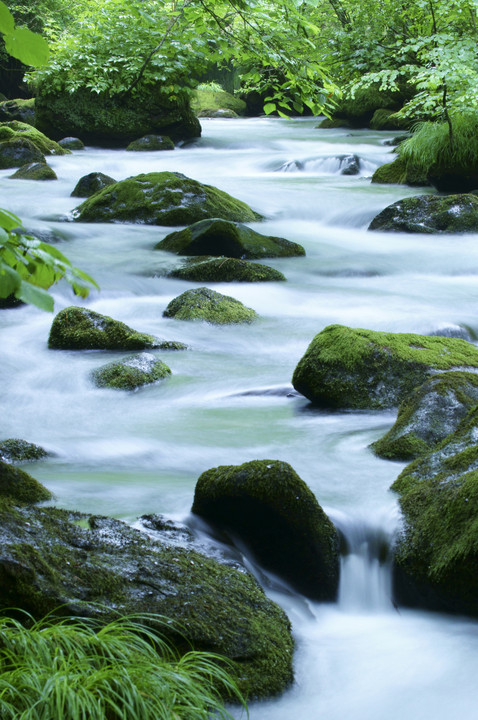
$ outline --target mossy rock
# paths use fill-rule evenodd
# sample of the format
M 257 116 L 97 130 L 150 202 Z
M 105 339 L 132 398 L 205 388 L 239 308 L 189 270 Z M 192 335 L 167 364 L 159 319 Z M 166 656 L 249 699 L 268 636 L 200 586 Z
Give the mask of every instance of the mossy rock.
M 430 378 L 422 385 L 416 388 L 400 405 L 396 422 L 389 432 L 382 438 L 371 445 L 375 454 L 386 459 L 410 461 L 429 451 L 454 431 L 465 416 L 478 402 L 478 374 L 457 371 L 441 373 Z
M 428 234 L 435 233 L 461 233 L 478 231 L 478 198 L 470 194 L 461 194 L 448 196 L 426 195 L 409 197 L 389 205 L 374 218 L 369 226 L 368 230 L 378 230 L 384 232 L 402 232 Z
M 478 349 L 473 345 L 461 339 L 434 337 L 409 333 L 387 333 L 336 325 L 331 325 L 315 336 L 294 372 L 292 382 L 296 390 L 318 405 L 330 408 L 349 409 L 383 409 L 397 406 L 416 387 L 422 384 L 433 374 L 440 371 L 471 368 L 478 368 Z
M 92 172 L 82 177 L 81 177 L 71 194 L 72 197 L 80 197 L 82 198 L 91 196 L 108 186 L 115 184 L 117 181 L 102 172 Z
M 337 531 L 322 509 L 311 491 L 289 464 L 275 460 L 256 460 L 237 466 L 222 466 L 208 470 L 199 477 L 195 490 L 192 512 L 246 544 L 258 562 L 290 583 L 300 592 L 315 600 L 332 601 L 337 597 L 339 570 Z
M 174 318 L 180 320 L 200 320 L 215 324 L 233 324 L 250 323 L 258 317 L 254 310 L 245 306 L 235 298 L 221 294 L 206 287 L 202 287 L 186 291 L 170 302 L 163 313 L 163 317 Z
M 375 111 L 369 123 L 369 127 L 374 130 L 408 130 L 412 122 L 408 119 L 402 118 L 393 110 L 382 108 Z
M 17 121 L 34 126 L 35 112 L 35 98 L 24 99 L 18 98 L 0 102 L 0 122 Z
M 162 349 L 185 349 L 186 346 L 181 343 L 163 341 L 151 335 L 140 333 L 117 320 L 85 308 L 71 306 L 60 311 L 56 316 L 52 324 L 47 345 L 52 349 L 81 350 L 89 349 L 102 350 L 140 350 L 157 348 Z
M 164 92 L 159 85 L 155 87 L 148 86 L 138 87 L 138 93 L 134 96 L 109 96 L 105 93 L 96 93 L 82 87 L 73 93 L 66 92 L 52 93 L 40 87 L 36 101 L 36 126 L 56 139 L 68 135 L 77 135 L 91 145 L 123 145 L 147 134 L 167 135 L 175 141 L 192 139 L 201 135 L 200 124 L 191 109 L 188 91 L 173 93 Z
M 5 504 L 5 500 L 12 502 L 16 505 L 28 505 L 52 499 L 52 494 L 45 487 L 29 474 L 20 469 L 0 460 L 0 513 Z
M 62 148 L 72 151 L 73 150 L 84 150 L 85 146 L 83 142 L 77 137 L 68 136 L 59 140 L 58 143 Z
M 0 442 L 0 458 L 6 462 L 11 463 L 19 462 L 20 463 L 37 460 L 46 457 L 49 453 L 41 447 L 35 444 L 19 439 L 11 438 Z
M 0 606 L 22 608 L 38 619 L 51 612 L 53 617 L 90 616 L 105 623 L 120 616 L 143 616 L 143 623 L 153 623 L 152 614 L 170 618 L 173 622 L 160 625 L 160 630 L 176 647 L 180 653 L 193 649 L 218 653 L 235 661 L 233 672 L 240 688 L 249 699 L 262 698 L 283 692 L 292 680 L 293 641 L 289 622 L 284 612 L 266 596 L 255 580 L 244 569 L 227 565 L 191 549 L 172 544 L 169 537 L 143 532 L 117 520 L 71 512 L 50 507 L 7 510 L 0 508 Z
M 424 172 L 410 162 L 398 156 L 393 162 L 384 164 L 377 169 L 372 176 L 371 182 L 385 184 L 403 184 L 411 186 L 429 186 L 430 182 Z
M 268 266 L 239 259 L 227 257 L 192 261 L 181 267 L 175 269 L 168 273 L 169 277 L 198 282 L 253 282 L 276 281 L 286 281 L 285 276 L 277 270 Z
M 214 116 L 214 113 L 221 110 L 226 110 L 233 111 L 236 117 L 245 114 L 247 108 L 245 101 L 223 90 L 201 89 L 196 89 L 191 102 L 191 106 L 196 115 L 203 117 Z
M 133 390 L 145 385 L 151 384 L 163 379 L 171 374 L 171 370 L 165 363 L 148 353 L 141 353 L 141 354 L 128 357 L 120 361 L 109 363 L 97 369 L 92 372 L 92 378 L 95 384 L 101 388 L 106 388 L 126 390 Z
M 344 118 L 338 118 L 332 117 L 330 118 L 326 117 L 315 127 L 318 129 L 330 129 L 351 128 L 350 123 Z
M 217 217 L 235 221 L 253 221 L 262 218 L 245 203 L 212 186 L 203 184 L 180 173 L 165 171 L 134 176 L 107 187 L 88 199 L 72 212 L 74 219 L 80 222 L 131 222 L 152 225 L 185 225 L 212 217 Z
M 377 82 L 366 87 L 356 88 L 352 92 L 351 88 L 344 88 L 342 97 L 339 102 L 337 107 L 334 111 L 334 118 L 345 118 L 352 127 L 369 127 L 371 119 L 377 110 L 388 110 L 392 113 L 400 109 L 405 99 L 403 92 L 399 90 L 395 91 L 385 90 L 381 90 L 381 83 Z
M 173 150 L 175 147 L 174 142 L 167 136 L 149 134 L 131 142 L 126 148 L 127 151 L 154 151 Z
M 173 252 L 180 255 L 197 256 L 223 256 L 232 258 L 251 259 L 257 259 L 271 257 L 281 257 L 302 256 L 306 254 L 304 248 L 300 245 L 279 237 L 265 236 L 238 222 L 229 222 L 216 217 L 197 222 L 182 230 L 171 233 L 156 245 L 155 249 Z
M 36 180 L 41 181 L 58 179 L 55 171 L 44 162 L 34 162 L 21 166 L 14 174 L 9 177 L 12 179 Z
M 456 430 L 434 449 L 408 465 L 391 487 L 400 494 L 400 504 L 404 519 L 403 529 L 397 541 L 394 574 L 395 596 L 400 603 L 443 611 L 478 616 L 478 444 L 478 408 L 475 407 L 462 421 Z
M 7 139 L 25 139 L 29 141 L 39 149 L 43 155 L 63 155 L 71 153 L 68 149 L 62 147 L 56 142 L 39 130 L 26 123 L 18 121 L 10 121 L 0 124 L 0 140 Z
M 232 110 L 222 109 L 216 110 L 201 110 L 198 114 L 198 118 L 227 118 L 231 119 L 240 117 L 236 112 Z
M 5 169 L 19 167 L 29 163 L 41 163 L 45 164 L 45 158 L 41 151 L 31 142 L 25 138 L 14 138 L 13 139 L 0 141 L 0 169 Z

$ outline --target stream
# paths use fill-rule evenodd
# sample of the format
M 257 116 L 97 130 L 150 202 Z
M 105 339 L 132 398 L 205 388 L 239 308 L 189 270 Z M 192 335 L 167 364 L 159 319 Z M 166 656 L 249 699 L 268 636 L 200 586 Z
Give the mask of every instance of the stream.
M 330 412 L 313 408 L 307 400 L 292 393 L 291 375 L 313 336 L 332 323 L 395 332 L 462 332 L 467 339 L 478 336 L 478 237 L 367 233 L 368 222 L 385 206 L 407 195 L 424 193 L 424 189 L 370 184 L 372 171 L 393 158 L 384 142 L 397 133 L 316 129 L 317 119 L 202 119 L 203 138 L 173 151 L 138 153 L 89 147 L 67 156 L 46 158 L 60 179 L 50 182 L 9 180 L 10 170 L 0 170 L 1 206 L 19 215 L 28 230 L 55 232 L 60 250 L 101 285 L 85 302 L 75 297 L 66 282 L 53 287 L 56 312 L 70 305 L 83 305 L 122 321 L 140 331 L 189 344 L 191 351 L 157 354 L 172 368 L 172 378 L 132 393 L 96 388 L 88 378 L 91 371 L 119 355 L 115 353 L 52 351 L 46 347 L 52 316 L 29 306 L 0 311 L 0 380 L 2 392 L 0 439 L 18 437 L 45 447 L 53 456 L 24 467 L 56 494 L 56 506 L 114 516 L 132 524 L 143 513 L 157 512 L 182 521 L 189 515 L 197 477 L 208 468 L 266 458 L 287 461 L 297 471 L 347 540 L 337 604 L 314 604 L 265 578 L 266 592 L 288 612 L 296 638 L 295 683 L 280 699 L 250 704 L 250 720 L 347 720 L 450 720 L 473 715 L 478 694 L 478 623 L 469 619 L 394 607 L 391 596 L 389 545 L 401 520 L 395 495 L 388 489 L 405 464 L 377 459 L 367 447 L 393 425 L 395 412 Z M 233 194 L 267 217 L 252 228 L 303 244 L 307 257 L 264 260 L 285 274 L 287 283 L 215 283 L 214 289 L 237 298 L 261 316 L 253 325 L 226 327 L 164 319 L 161 314 L 171 299 L 197 284 L 163 277 L 164 270 L 178 264 L 178 257 L 152 249 L 172 228 L 66 222 L 79 200 L 69 196 L 80 176 L 99 170 L 119 180 L 139 173 L 172 169 Z M 345 156 L 353 154 L 361 160 L 359 175 L 341 175 Z

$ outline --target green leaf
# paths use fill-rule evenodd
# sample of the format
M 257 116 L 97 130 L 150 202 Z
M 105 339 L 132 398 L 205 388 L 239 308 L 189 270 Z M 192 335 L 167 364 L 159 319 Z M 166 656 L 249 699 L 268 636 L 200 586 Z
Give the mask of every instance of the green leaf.
M 266 103 L 263 108 L 265 113 L 268 115 L 275 111 L 276 109 L 276 104 L 274 103 L 268 102 L 270 103 Z
M 19 289 L 15 293 L 15 297 L 26 303 L 35 305 L 42 310 L 49 312 L 53 312 L 54 306 L 54 301 L 52 297 L 48 292 L 25 281 L 23 281 Z
M 15 27 L 13 31 L 4 37 L 6 51 L 12 56 L 18 59 L 26 65 L 35 66 L 45 65 L 49 58 L 49 51 L 48 44 L 42 36 L 29 30 L 28 28 L 24 27 L 19 28 Z
M 14 29 L 14 19 L 7 7 L 4 3 L 0 1 L 0 32 L 4 34 L 10 34 Z
M 20 218 L 8 211 L 0 208 L 0 227 L 1 227 L 8 231 L 13 229 L 22 225 Z
M 20 286 L 22 281 L 17 272 L 0 260 L 0 298 L 6 298 L 13 294 Z

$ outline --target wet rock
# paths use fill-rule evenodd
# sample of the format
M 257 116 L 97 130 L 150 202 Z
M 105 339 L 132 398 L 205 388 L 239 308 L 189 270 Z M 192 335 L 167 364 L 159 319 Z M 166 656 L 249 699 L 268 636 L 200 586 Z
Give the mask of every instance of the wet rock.
M 52 324 L 47 345 L 52 349 L 82 350 L 86 349 L 117 350 L 140 350 L 157 348 L 162 349 L 185 349 L 186 346 L 181 343 L 160 340 L 154 336 L 137 332 L 120 321 L 85 308 L 76 307 L 72 306 L 61 310 L 56 316 Z
M 0 122 L 17 121 L 34 126 L 35 110 L 35 102 L 34 98 L 26 99 L 19 99 L 6 100 L 0 103 Z
M 360 173 L 360 159 L 355 155 L 345 155 L 343 156 L 339 156 L 340 164 L 340 169 L 339 171 L 341 175 L 356 175 Z
M 439 371 L 478 368 L 478 348 L 463 340 L 406 333 L 388 333 L 333 325 L 327 327 L 314 338 L 294 371 L 292 382 L 296 390 L 315 403 L 324 407 L 347 409 L 381 409 L 395 407 L 416 387 L 422 384 L 432 375 Z
M 431 377 L 422 385 L 418 387 L 400 404 L 396 423 L 385 436 L 371 445 L 375 454 L 386 459 L 410 461 L 427 452 L 455 431 L 461 421 L 478 402 L 478 374 L 463 372 L 446 372 Z
M 333 601 L 336 597 L 339 573 L 337 532 L 308 487 L 288 464 L 275 460 L 257 460 L 238 466 L 222 466 L 208 470 L 199 477 L 196 486 L 192 511 L 210 523 L 248 546 L 254 557 L 267 569 L 277 574 L 295 587 L 298 591 L 315 600 Z
M 45 164 L 45 159 L 42 153 L 32 142 L 27 139 L 19 138 L 15 138 L 11 140 L 4 140 L 0 142 L 0 169 L 19 167 L 29 163 L 41 163 Z
M 241 99 L 223 90 L 215 90 L 208 88 L 199 88 L 194 92 L 191 106 L 197 117 L 237 117 L 245 114 L 246 110 L 246 103 Z
M 214 324 L 228 324 L 249 323 L 257 318 L 256 312 L 252 309 L 245 306 L 239 301 L 229 296 L 224 295 L 205 287 L 186 291 L 170 302 L 164 312 L 162 316 L 182 320 L 202 320 Z
M 26 123 L 18 121 L 8 121 L 0 124 L 0 141 L 15 140 L 22 139 L 27 140 L 37 147 L 43 155 L 62 155 L 69 154 L 69 150 L 61 147 L 58 143 L 52 140 L 36 128 Z
M 36 180 L 41 181 L 58 179 L 55 171 L 44 162 L 34 162 L 21 166 L 16 172 L 9 177 L 12 179 Z
M 195 223 L 182 230 L 171 233 L 156 245 L 155 249 L 173 252 L 180 255 L 201 256 L 224 256 L 232 258 L 255 259 L 270 257 L 285 257 L 306 255 L 302 246 L 282 238 L 263 235 L 238 222 L 229 222 L 216 217 Z
M 5 462 L 0 459 L 0 517 L 2 513 L 2 510 L 12 502 L 16 505 L 31 504 L 52 499 L 52 494 L 40 483 L 28 473 Z
M 93 172 L 81 177 L 71 194 L 74 197 L 89 197 L 98 192 L 107 186 L 115 184 L 117 181 L 102 172 Z
M 79 138 L 75 137 L 68 136 L 59 140 L 58 143 L 62 148 L 69 150 L 83 150 L 85 147 L 83 142 Z
M 180 173 L 166 171 L 139 175 L 126 179 L 106 188 L 88 199 L 73 212 L 74 219 L 81 222 L 131 222 L 152 225 L 185 225 L 212 217 L 217 217 L 235 221 L 252 221 L 260 219 L 259 215 L 243 202 L 212 186 L 203 184 Z
M 92 372 L 92 378 L 97 387 L 116 389 L 129 390 L 133 390 L 139 387 L 157 382 L 171 374 L 171 370 L 165 363 L 148 353 L 142 353 L 138 355 L 131 356 L 120 361 L 109 363 L 97 369 Z
M 150 134 L 131 142 L 126 149 L 128 151 L 154 151 L 173 150 L 175 146 L 171 138 L 167 136 L 155 135 Z
M 192 261 L 167 273 L 170 277 L 199 282 L 249 282 L 282 281 L 287 280 L 283 274 L 271 267 L 234 258 L 218 258 Z
M 430 182 L 424 172 L 415 166 L 409 160 L 408 162 L 398 156 L 393 162 L 387 163 L 379 167 L 372 176 L 371 182 L 385 184 L 403 184 L 411 186 L 429 186 Z
M 387 207 L 373 219 L 368 229 L 383 231 L 417 233 L 455 233 L 478 232 L 478 198 L 470 194 L 445 196 L 425 195 L 409 197 L 399 201 Z
M 0 442 L 0 457 L 4 462 L 13 463 L 17 462 L 21 463 L 41 459 L 49 455 L 49 453 L 41 447 L 37 445 L 21 439 L 10 438 Z

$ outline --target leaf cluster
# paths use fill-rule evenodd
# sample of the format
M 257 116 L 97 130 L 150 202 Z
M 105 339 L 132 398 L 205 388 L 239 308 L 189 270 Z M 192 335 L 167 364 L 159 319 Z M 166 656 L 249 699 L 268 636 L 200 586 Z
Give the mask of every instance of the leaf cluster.
M 2 35 L 6 52 L 26 65 L 33 66 L 43 65 L 48 61 L 49 55 L 49 50 L 48 45 L 44 38 L 37 33 L 33 32 L 26 26 L 17 26 L 13 16 L 5 4 L 0 0 L 0 34 Z

